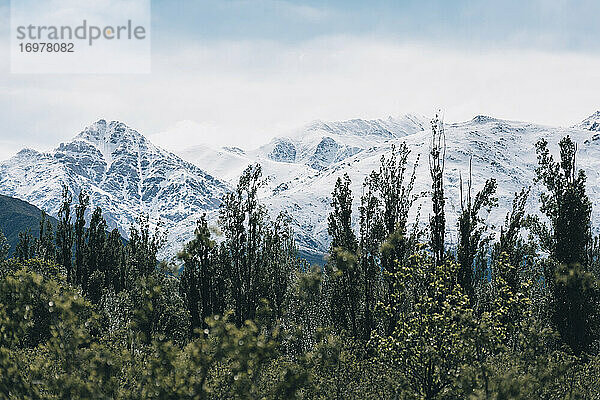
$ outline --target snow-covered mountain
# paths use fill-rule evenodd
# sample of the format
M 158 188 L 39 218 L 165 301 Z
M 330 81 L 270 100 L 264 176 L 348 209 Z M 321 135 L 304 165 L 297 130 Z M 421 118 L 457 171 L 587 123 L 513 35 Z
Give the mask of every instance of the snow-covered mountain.
M 0 163 L 0 193 L 25 200 L 56 216 L 60 208 L 62 184 L 67 184 L 76 196 L 82 189 L 90 194 L 91 209 L 100 205 L 110 227 L 116 227 L 126 236 L 130 227 L 141 213 L 147 213 L 154 222 L 161 220 L 169 232 L 169 250 L 173 250 L 189 237 L 188 232 L 193 232 L 194 223 L 200 213 L 217 209 L 223 195 L 229 188 L 228 184 L 208 174 L 198 167 L 169 152 L 154 146 L 142 134 L 120 122 L 100 120 L 81 131 L 71 142 L 61 144 L 52 152 L 42 153 L 29 149 L 22 150 L 9 160 Z
M 149 213 L 154 220 L 162 219 L 169 232 L 170 255 L 192 236 L 194 221 L 207 210 L 214 222 L 221 197 L 236 184 L 237 179 L 249 163 L 260 163 L 268 183 L 260 194 L 273 215 L 285 210 L 292 218 L 300 249 L 315 260 L 328 249 L 327 221 L 335 179 L 346 173 L 351 177 L 355 203 L 354 220 L 358 221 L 358 207 L 364 178 L 373 170 L 378 169 L 381 157 L 390 153 L 392 146 L 405 141 L 411 151 L 409 162 L 413 164 L 419 155 L 415 193 L 427 193 L 431 185 L 427 159 L 430 137 L 430 118 L 408 115 L 400 118 L 330 122 L 316 121 L 252 150 L 245 150 L 235 147 L 214 148 L 201 144 L 174 154 L 153 145 L 143 135 L 119 122 L 98 121 L 85 129 L 71 141 L 48 153 L 25 149 L 9 160 L 0 163 L 0 193 L 23 199 L 56 215 L 60 204 L 61 185 L 66 182 L 76 194 L 82 188 L 90 192 L 93 206 L 101 206 L 110 224 L 125 233 L 141 212 Z M 449 243 L 456 243 L 456 220 L 459 210 L 459 174 L 467 181 L 469 160 L 472 156 L 473 191 L 479 190 L 487 178 L 494 177 L 498 182 L 499 206 L 487 216 L 490 224 L 501 225 L 515 193 L 525 186 L 533 185 L 529 209 L 536 210 L 540 186 L 532 184 L 536 164 L 535 143 L 544 136 L 556 154 L 560 138 L 569 135 L 578 143 L 578 167 L 587 170 L 587 191 L 593 202 L 593 219 L 600 222 L 600 111 L 572 127 L 552 127 L 480 116 L 465 122 L 445 124 L 447 151 L 445 175 L 446 212 Z M 421 207 L 420 220 L 424 224 L 430 211 L 429 199 L 424 196 L 413 209 Z
M 331 194 L 336 179 L 346 173 L 351 177 L 355 203 L 354 219 L 358 220 L 358 207 L 364 179 L 371 171 L 379 168 L 381 156 L 390 153 L 392 145 L 406 142 L 411 152 L 409 162 L 413 164 L 419 154 L 420 160 L 416 171 L 417 177 L 414 192 L 426 194 L 430 189 L 431 183 L 427 160 L 430 137 L 430 119 L 425 117 L 407 116 L 401 118 L 371 121 L 357 120 L 327 123 L 319 121 L 308 125 L 290 135 L 276 138 L 266 145 L 252 151 L 202 148 L 202 152 L 193 148 L 178 154 L 232 183 L 247 163 L 260 162 L 270 182 L 263 194 L 264 201 L 269 204 L 272 212 L 285 211 L 292 217 L 300 248 L 308 253 L 325 253 L 328 247 L 327 216 L 330 209 Z M 479 190 L 487 178 L 494 177 L 498 183 L 499 207 L 493 210 L 488 217 L 489 222 L 499 227 L 510 208 L 514 194 L 525 186 L 533 186 L 529 202 L 531 211 L 537 209 L 540 188 L 532 183 L 536 165 L 535 144 L 542 136 L 549 141 L 551 149 L 558 151 L 557 142 L 568 134 L 579 144 L 578 166 L 586 170 L 588 178 L 588 192 L 595 204 L 593 218 L 600 221 L 600 136 L 597 132 L 600 113 L 596 113 L 573 128 L 551 127 L 522 122 L 507 121 L 480 115 L 466 122 L 445 124 L 447 157 L 445 173 L 448 243 L 456 243 L 456 220 L 460 208 L 459 174 L 467 181 L 469 160 L 472 156 L 473 191 Z M 430 212 L 430 201 L 424 196 L 414 207 L 414 213 L 421 206 L 420 221 L 424 224 Z
M 581 129 L 600 132 L 600 111 L 597 111 L 589 117 L 585 119 L 578 125 L 575 127 Z

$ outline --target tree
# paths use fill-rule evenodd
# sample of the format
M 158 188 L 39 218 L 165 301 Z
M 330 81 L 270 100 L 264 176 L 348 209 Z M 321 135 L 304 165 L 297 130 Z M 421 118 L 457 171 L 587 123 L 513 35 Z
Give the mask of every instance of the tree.
M 570 266 L 561 263 L 553 268 L 554 275 L 549 275 L 550 271 L 546 272 L 549 288 L 552 295 L 551 301 L 552 321 L 564 342 L 569 345 L 576 355 L 580 355 L 585 352 L 598 352 L 591 346 L 598 340 L 600 329 L 600 313 L 598 309 L 600 302 L 600 286 L 597 278 L 578 264 Z
M 56 257 L 58 263 L 66 273 L 68 282 L 74 282 L 75 275 L 73 271 L 72 257 L 73 237 L 73 229 L 71 221 L 71 216 L 70 212 L 71 208 L 72 198 L 67 186 L 63 184 L 62 199 L 62 203 L 59 212 L 59 220 L 57 228 L 56 241 L 56 248 L 57 252 Z
M 54 259 L 55 248 L 54 247 L 54 237 L 53 228 L 51 223 L 45 211 L 42 211 L 41 218 L 39 224 L 39 237 L 38 244 L 36 252 L 39 257 L 46 261 L 50 261 Z
M 277 218 L 268 225 L 265 231 L 264 247 L 263 254 L 266 272 L 265 281 L 266 299 L 273 311 L 275 320 L 280 320 L 284 314 L 284 305 L 290 284 L 293 272 L 297 269 L 299 262 L 297 258 L 297 248 L 294 239 L 293 232 L 289 224 L 290 220 L 286 214 L 280 213 Z
M 289 217 L 280 214 L 274 221 L 270 219 L 265 207 L 258 201 L 258 192 L 265 182 L 262 178 L 262 168 L 259 164 L 248 166 L 240 178 L 235 190 L 225 195 L 220 211 L 219 224 L 225 236 L 225 242 L 220 246 L 219 256 L 223 266 L 228 296 L 234 311 L 234 320 L 240 327 L 248 318 L 264 324 L 266 328 L 272 329 L 274 324 L 283 314 L 284 302 L 292 271 L 296 266 L 296 247 L 289 224 Z M 261 308 L 261 318 L 257 313 Z
M 432 130 L 432 137 L 430 145 L 429 158 L 429 164 L 432 181 L 432 210 L 433 214 L 430 218 L 430 224 L 431 246 L 434 256 L 434 262 L 437 266 L 443 263 L 445 250 L 444 242 L 445 234 L 445 218 L 444 205 L 445 203 L 443 181 L 443 176 L 445 161 L 445 153 L 446 149 L 444 128 L 442 120 L 437 113 L 435 117 L 431 122 Z
M 463 187 L 462 176 L 460 177 L 461 211 L 458 221 L 459 238 L 457 252 L 457 259 L 459 267 L 458 272 L 458 281 L 473 305 L 475 301 L 475 289 L 476 283 L 484 278 L 485 265 L 475 266 L 476 256 L 486 257 L 485 251 L 492 238 L 491 236 L 486 236 L 487 225 L 481 216 L 479 215 L 483 208 L 489 209 L 497 204 L 497 200 L 494 196 L 497 186 L 495 179 L 488 179 L 481 191 L 477 193 L 474 199 L 472 199 L 472 184 L 471 161 L 469 164 L 469 181 L 467 187 L 466 193 L 463 197 Z
M 379 305 L 380 314 L 400 315 L 391 334 L 380 335 L 377 339 L 379 351 L 394 367 L 404 372 L 417 398 L 430 399 L 442 398 L 443 393 L 450 398 L 459 398 L 455 380 L 462 366 L 471 360 L 473 345 L 469 327 L 472 316 L 472 310 L 460 285 L 454 285 L 453 278 L 457 272 L 457 266 L 449 262 L 437 265 L 432 258 L 423 251 L 419 251 L 408 264 L 399 264 L 397 270 L 391 277 L 394 283 L 391 303 Z
M 178 254 L 178 258 L 184 262 L 183 270 L 180 279 L 180 291 L 190 315 L 190 335 L 196 330 L 206 328 L 205 321 L 208 317 L 224 313 L 224 301 L 225 295 L 224 278 L 218 264 L 218 256 L 214 241 L 212 240 L 205 213 L 197 223 L 195 234 L 195 238 L 186 245 L 183 251 Z
M 363 195 L 361 196 L 360 217 L 360 237 L 359 248 L 361 273 L 363 278 L 364 320 L 363 339 L 368 340 L 375 325 L 373 314 L 376 303 L 377 290 L 381 279 L 381 267 L 380 262 L 381 258 L 380 247 L 385 235 L 385 230 L 381 210 L 381 201 L 377 193 L 377 189 L 380 175 L 373 171 L 365 180 L 363 187 Z M 394 256 L 386 258 L 390 259 Z
M 8 257 L 10 250 L 10 245 L 8 242 L 6 237 L 2 231 L 0 229 L 0 262 L 8 258 Z
M 74 225 L 75 259 L 75 270 L 74 283 L 82 286 L 85 288 L 87 285 L 87 280 L 89 276 L 89 272 L 86 270 L 88 266 L 85 263 L 86 241 L 85 234 L 85 215 L 87 208 L 89 205 L 89 195 L 83 190 L 81 190 L 78 199 L 78 204 L 75 209 L 76 217 Z
M 96 294 L 89 299 L 96 304 L 100 299 L 102 288 L 106 288 L 106 276 L 108 268 L 106 256 L 106 234 L 107 226 L 106 222 L 102 216 L 102 212 L 100 208 L 96 207 L 91 216 L 89 227 L 85 235 L 86 239 L 85 243 L 83 264 L 81 270 L 81 284 L 85 293 L 91 294 L 92 290 Z
M 591 243 L 591 204 L 585 190 L 586 177 L 583 170 L 576 171 L 576 144 L 567 136 L 559 142 L 561 162 L 555 162 L 547 147 L 548 143 L 542 138 L 536 145 L 539 166 L 536 170 L 536 179 L 544 184 L 548 191 L 541 194 L 541 210 L 550 220 L 551 228 L 547 228 L 538 220 L 534 220 L 533 229 L 556 262 L 547 263 L 544 273 L 552 298 L 552 321 L 562 338 L 577 355 L 591 350 L 591 344 L 597 339 L 600 316 L 599 304 L 600 290 L 597 278 L 588 271 L 587 252 Z
M 104 252 L 104 262 L 106 267 L 105 274 L 105 286 L 111 288 L 117 293 L 125 288 L 126 271 L 125 260 L 125 251 L 122 238 L 117 228 L 115 228 L 107 235 Z
M 362 328 L 364 340 L 368 340 L 375 325 L 373 314 L 378 296 L 389 296 L 391 283 L 382 276 L 381 271 L 393 273 L 397 264 L 406 262 L 414 250 L 418 239 L 418 223 L 415 223 L 411 233 L 408 228 L 408 215 L 416 198 L 412 193 L 416 176 L 416 170 L 419 160 L 417 155 L 411 174 L 407 174 L 408 168 L 407 164 L 410 151 L 404 142 L 397 147 L 392 145 L 390 157 L 382 156 L 379 171 L 373 171 L 365 180 L 361 197 L 360 220 L 359 262 L 363 281 L 363 292 L 364 306 Z M 392 320 L 385 323 L 387 330 L 394 324 Z
M 137 225 L 132 225 L 130 231 L 129 240 L 126 246 L 126 262 L 128 270 L 126 272 L 127 277 L 125 280 L 126 288 L 130 288 L 132 283 L 139 277 L 146 277 L 155 272 L 158 264 L 157 256 L 160 249 L 165 243 L 166 239 L 166 234 L 162 229 L 162 225 L 159 220 L 153 232 L 151 231 L 149 214 L 141 214 L 137 220 Z
M 131 299 L 132 306 L 127 309 L 129 324 L 128 328 L 140 345 L 151 345 L 153 341 L 172 341 L 180 344 L 184 343 L 189 334 L 189 324 L 190 316 L 184 305 L 184 301 L 179 292 L 179 283 L 177 279 L 163 271 L 155 271 L 150 275 L 137 278 L 129 295 Z
M 328 232 L 332 239 L 331 248 L 340 248 L 353 253 L 357 252 L 357 240 L 353 230 L 351 218 L 352 214 L 352 194 L 349 187 L 351 182 L 349 177 L 346 173 L 343 178 L 338 178 L 333 192 L 331 204 L 332 210 L 328 218 Z
M 228 290 L 232 297 L 234 309 L 234 317 L 237 325 L 241 327 L 245 320 L 254 318 L 261 298 L 265 297 L 264 290 L 265 265 L 261 253 L 264 241 L 264 221 L 266 217 L 266 210 L 258 201 L 257 195 L 259 188 L 263 186 L 262 173 L 262 168 L 258 164 L 249 166 L 242 174 L 235 190 L 225 195 L 223 203 L 220 209 L 220 223 L 226 239 L 225 253 L 226 259 L 226 271 Z
M 536 169 L 536 181 L 543 183 L 548 192 L 541 193 L 541 211 L 550 219 L 551 227 L 548 236 L 543 234 L 542 243 L 552 255 L 555 260 L 562 264 L 571 265 L 578 263 L 583 264 L 586 260 L 586 251 L 591 239 L 590 227 L 591 209 L 591 204 L 585 190 L 586 175 L 583 170 L 576 171 L 576 152 L 578 146 L 567 136 L 559 142 L 561 162 L 555 162 L 549 150 L 547 141 L 542 139 L 536 143 L 536 151 L 539 165 Z M 543 232 L 542 228 L 538 228 L 538 232 Z
M 362 282 L 361 273 L 356 255 L 358 247 L 358 243 L 352 228 L 351 216 L 352 212 L 352 194 L 350 188 L 350 177 L 346 174 L 343 179 L 338 178 L 332 195 L 332 210 L 328 218 L 328 231 L 332 239 L 330 254 L 330 259 L 327 266 L 329 289 L 331 297 L 330 303 L 333 323 L 341 329 L 347 330 L 354 337 L 359 337 L 359 315 L 362 302 L 361 289 Z
M 506 276 L 505 279 L 513 290 L 517 289 L 520 280 L 519 271 L 528 270 L 533 261 L 536 256 L 536 245 L 529 240 L 525 240 L 522 236 L 522 231 L 529 226 L 528 218 L 525 214 L 525 207 L 530 192 L 530 188 L 523 188 L 520 192 L 516 193 L 513 201 L 511 211 L 506 214 L 504 225 L 501 227 L 499 239 L 493 246 L 492 255 L 492 262 L 504 262 L 515 267 L 511 276 Z
M 22 262 L 35 257 L 35 250 L 36 246 L 35 241 L 31 234 L 31 230 L 29 229 L 25 232 L 19 232 L 18 236 L 19 240 L 16 246 L 15 251 L 15 255 L 18 260 Z

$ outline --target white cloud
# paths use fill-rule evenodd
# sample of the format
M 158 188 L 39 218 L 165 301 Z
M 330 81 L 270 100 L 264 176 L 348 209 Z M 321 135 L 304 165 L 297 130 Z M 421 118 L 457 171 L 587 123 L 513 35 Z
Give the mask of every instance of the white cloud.
M 555 53 L 524 50 L 498 50 L 479 52 L 437 47 L 425 44 L 403 44 L 380 40 L 351 37 L 325 37 L 297 45 L 284 45 L 267 41 L 223 42 L 174 48 L 169 51 L 154 51 L 152 74 L 145 76 L 30 76 L 0 75 L 0 115 L 5 124 L 6 140 L 27 142 L 56 143 L 69 139 L 87 123 L 99 118 L 120 119 L 169 147 L 176 148 L 199 143 L 234 144 L 244 147 L 257 146 L 272 137 L 314 119 L 376 118 L 412 112 L 428 115 L 442 107 L 448 121 L 466 120 L 477 114 L 487 114 L 503 118 L 533 121 L 548 124 L 571 125 L 600 108 L 600 57 L 574 53 Z M 178 126 L 179 134 L 169 136 L 178 121 L 191 121 Z

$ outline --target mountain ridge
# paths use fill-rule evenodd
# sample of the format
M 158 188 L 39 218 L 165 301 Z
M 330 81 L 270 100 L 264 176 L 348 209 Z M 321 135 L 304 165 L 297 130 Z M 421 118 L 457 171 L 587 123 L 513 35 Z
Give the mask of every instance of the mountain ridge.
M 348 172 L 355 198 L 353 220 L 357 223 L 359 199 L 364 177 L 379 167 L 381 157 L 390 153 L 392 147 L 405 142 L 411 151 L 409 169 L 420 155 L 415 193 L 423 194 L 413 208 L 413 218 L 417 208 L 421 210 L 421 224 L 425 223 L 429 205 L 426 197 L 431 185 L 427 163 L 430 129 L 429 118 L 409 115 L 404 117 L 370 120 L 353 119 L 345 121 L 314 121 L 289 134 L 277 137 L 253 150 L 230 147 L 213 148 L 202 144 L 175 154 L 153 145 L 143 134 L 121 122 L 101 119 L 85 128 L 69 142 L 60 144 L 54 151 L 43 153 L 30 149 L 23 149 L 10 159 L 0 163 L 0 193 L 22 198 L 57 215 L 61 184 L 66 182 L 76 194 L 81 188 L 91 192 L 92 206 L 101 205 L 111 227 L 116 226 L 124 235 L 140 213 L 145 212 L 156 220 L 163 219 L 169 232 L 169 248 L 171 254 L 193 235 L 194 222 L 205 211 L 215 220 L 222 195 L 234 187 L 239 176 L 248 164 L 261 163 L 267 184 L 259 194 L 272 213 L 285 212 L 291 216 L 299 247 L 315 261 L 328 251 L 327 218 L 335 179 Z M 446 124 L 447 164 L 445 175 L 447 203 L 447 242 L 456 242 L 456 218 L 459 208 L 459 174 L 466 175 L 469 159 L 473 158 L 473 186 L 476 191 L 490 176 L 498 180 L 499 207 L 486 216 L 493 225 L 501 224 L 511 204 L 513 194 L 525 186 L 533 186 L 528 208 L 535 211 L 539 188 L 533 182 L 533 172 L 536 165 L 535 142 L 544 136 L 555 152 L 562 136 L 571 135 L 579 144 L 578 165 L 588 173 L 588 193 L 594 204 L 594 215 L 600 211 L 600 167 L 600 137 L 595 130 L 596 112 L 573 127 L 555 127 L 478 115 L 467 121 Z

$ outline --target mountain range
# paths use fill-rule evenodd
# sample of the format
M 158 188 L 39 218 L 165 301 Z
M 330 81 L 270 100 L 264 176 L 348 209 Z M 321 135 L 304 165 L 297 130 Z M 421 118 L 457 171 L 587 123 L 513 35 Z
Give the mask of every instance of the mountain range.
M 252 150 L 230 147 L 215 148 L 201 144 L 175 153 L 156 147 L 142 134 L 121 122 L 100 120 L 86 128 L 71 140 L 46 153 L 25 149 L 0 164 L 0 193 L 25 200 L 57 216 L 62 184 L 67 184 L 75 194 L 83 189 L 90 193 L 91 205 L 102 207 L 110 227 L 117 227 L 125 235 L 140 213 L 148 213 L 153 221 L 161 220 L 169 234 L 165 254 L 173 254 L 192 236 L 195 220 L 205 211 L 214 225 L 222 196 L 235 186 L 237 178 L 248 164 L 261 163 L 266 183 L 260 194 L 272 214 L 283 211 L 291 216 L 301 254 L 319 263 L 328 248 L 327 219 L 335 180 L 346 172 L 350 177 L 355 200 L 354 221 L 358 221 L 358 207 L 364 178 L 373 170 L 378 169 L 381 157 L 389 153 L 393 145 L 405 142 L 411 151 L 409 158 L 410 168 L 420 156 L 416 171 L 415 193 L 422 195 L 414 206 L 413 215 L 420 209 L 420 223 L 425 223 L 430 210 L 426 195 L 431 185 L 427 161 L 430 137 L 430 118 L 415 115 L 373 120 L 358 119 L 334 122 L 315 121 Z M 515 193 L 525 186 L 533 186 L 529 204 L 530 212 L 538 209 L 539 185 L 534 184 L 534 171 L 536 166 L 535 143 L 545 137 L 556 154 L 560 138 L 569 135 L 578 143 L 578 167 L 586 170 L 588 193 L 593 203 L 593 220 L 600 221 L 600 111 L 572 127 L 554 127 L 524 122 L 502 120 L 486 116 L 477 116 L 469 121 L 445 124 L 446 152 L 445 184 L 448 243 L 456 243 L 456 219 L 460 209 L 459 182 L 468 180 L 471 159 L 473 188 L 476 192 L 490 176 L 498 181 L 498 206 L 486 216 L 491 225 L 501 225 Z

